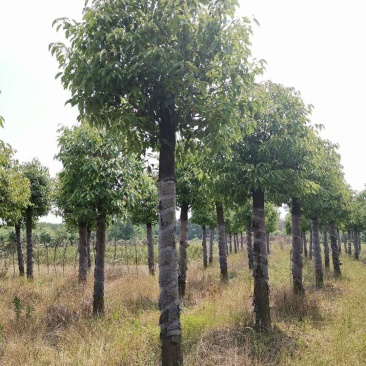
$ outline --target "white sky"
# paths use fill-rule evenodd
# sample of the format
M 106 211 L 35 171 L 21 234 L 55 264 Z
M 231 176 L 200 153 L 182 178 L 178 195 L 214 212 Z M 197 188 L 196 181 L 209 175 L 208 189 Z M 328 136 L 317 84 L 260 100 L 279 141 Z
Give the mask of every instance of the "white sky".
M 305 102 L 314 105 L 312 121 L 326 126 L 321 136 L 339 144 L 347 181 L 353 189 L 362 190 L 366 181 L 366 170 L 362 166 L 365 134 L 364 89 L 366 82 L 366 54 L 364 48 L 366 32 L 365 7 L 362 0 L 306 0 L 240 0 L 240 12 L 250 18 L 254 16 L 260 23 L 260 28 L 253 22 L 252 52 L 254 57 L 268 61 L 264 78 L 299 90 Z M 0 113 L 5 119 L 5 127 L 0 130 L 0 138 L 17 150 L 17 158 L 22 162 L 38 157 L 43 164 L 49 167 L 52 177 L 62 167 L 53 158 L 57 151 L 57 129 L 60 124 L 70 125 L 76 122 L 77 111 L 63 105 L 69 95 L 54 77 L 58 70 L 57 63 L 48 50 L 48 43 L 62 39 L 62 33 L 57 33 L 51 26 L 53 19 L 61 17 L 80 19 L 84 0 L 0 0 L 0 108 Z

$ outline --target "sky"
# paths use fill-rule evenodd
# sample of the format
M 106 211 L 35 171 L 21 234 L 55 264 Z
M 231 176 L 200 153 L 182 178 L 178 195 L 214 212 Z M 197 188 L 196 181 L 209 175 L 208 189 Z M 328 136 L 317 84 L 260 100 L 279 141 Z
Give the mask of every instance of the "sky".
M 267 64 L 263 78 L 299 90 L 305 103 L 314 105 L 311 121 L 325 125 L 321 136 L 339 144 L 346 180 L 354 190 L 362 190 L 366 181 L 366 171 L 363 167 L 363 153 L 366 128 L 364 108 L 366 77 L 366 54 L 364 50 L 366 27 L 364 19 L 364 6 L 362 0 L 306 0 L 240 0 L 240 14 L 259 21 L 259 27 L 253 21 L 252 52 L 253 57 L 266 60 Z M 76 122 L 77 110 L 64 104 L 71 94 L 63 89 L 60 80 L 55 80 L 58 64 L 48 50 L 49 43 L 62 40 L 62 32 L 57 33 L 52 26 L 53 19 L 67 17 L 80 20 L 85 0 L 0 0 L 0 115 L 5 118 L 4 128 L 0 130 L 0 139 L 8 143 L 17 151 L 16 156 L 20 162 L 30 161 L 35 156 L 48 168 L 53 177 L 61 168 L 61 164 L 53 159 L 58 150 L 57 139 L 59 125 L 70 126 Z M 45 221 L 60 222 L 49 215 Z

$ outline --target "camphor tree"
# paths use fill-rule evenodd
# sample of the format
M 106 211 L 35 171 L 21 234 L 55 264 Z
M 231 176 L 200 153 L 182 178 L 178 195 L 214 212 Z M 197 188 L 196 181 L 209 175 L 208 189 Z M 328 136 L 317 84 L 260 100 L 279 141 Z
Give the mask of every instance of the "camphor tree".
M 20 229 L 23 213 L 26 208 L 30 203 L 30 181 L 23 175 L 18 163 L 14 158 L 14 152 L 11 146 L 0 140 L 0 222 L 3 224 L 14 225 L 16 234 L 15 237 L 17 252 L 19 272 L 21 276 L 24 275 L 24 260 L 21 246 Z M 1 117 L 0 119 L 0 127 L 2 126 Z
M 127 149 L 152 147 L 159 150 L 159 202 L 160 218 L 159 245 L 160 321 L 163 365 L 182 364 L 180 312 L 178 292 L 175 235 L 175 179 L 174 175 L 176 132 L 183 136 L 199 136 L 206 133 L 219 133 L 223 124 L 233 124 L 237 122 L 238 110 L 234 107 L 242 102 L 236 98 L 252 79 L 251 66 L 248 62 L 250 25 L 246 19 L 234 19 L 236 1 L 219 2 L 211 0 L 200 1 L 144 0 L 115 0 L 109 1 L 93 0 L 91 6 L 84 9 L 84 16 L 82 22 L 73 22 L 67 19 L 61 19 L 56 22 L 65 32 L 66 38 L 72 42 L 70 46 L 57 42 L 49 46 L 60 64 L 62 84 L 72 92 L 70 103 L 79 107 L 80 118 L 87 115 L 89 123 L 105 126 L 109 129 L 122 132 L 128 142 Z M 216 101 L 220 106 L 222 119 L 209 119 L 205 113 L 211 108 L 208 104 Z
M 29 202 L 25 209 L 24 214 L 26 229 L 27 257 L 26 264 L 26 272 L 27 278 L 33 279 L 33 265 L 34 261 L 33 254 L 33 243 L 32 232 L 35 220 L 40 217 L 45 215 L 49 212 L 51 204 L 51 181 L 48 168 L 42 165 L 38 159 L 34 158 L 31 162 L 23 163 L 21 166 L 22 173 L 30 181 L 30 197 Z
M 115 215 L 122 215 L 125 211 L 125 202 L 126 198 L 130 199 L 133 194 L 132 188 L 137 175 L 140 171 L 134 161 L 133 156 L 126 158 L 120 153 L 120 148 L 112 136 L 108 135 L 104 129 L 92 127 L 86 124 L 69 128 L 64 127 L 60 129 L 60 135 L 58 141 L 60 150 L 56 157 L 63 164 L 63 168 L 58 177 L 58 203 L 63 210 L 65 219 L 79 226 L 79 241 L 80 245 L 79 278 L 80 282 L 84 282 L 86 278 L 87 267 L 86 236 L 86 226 L 94 221 L 96 225 L 96 255 L 94 275 L 93 313 L 96 316 L 104 314 L 104 271 L 105 249 L 105 233 L 108 220 Z
M 156 179 L 145 172 L 138 178 L 136 190 L 137 192 L 136 197 L 128 209 L 130 218 L 132 223 L 146 225 L 146 229 L 148 250 L 148 266 L 150 275 L 155 275 L 154 243 L 153 242 L 152 228 L 158 221 L 158 213 L 157 209 L 159 200 L 158 197 L 158 192 Z

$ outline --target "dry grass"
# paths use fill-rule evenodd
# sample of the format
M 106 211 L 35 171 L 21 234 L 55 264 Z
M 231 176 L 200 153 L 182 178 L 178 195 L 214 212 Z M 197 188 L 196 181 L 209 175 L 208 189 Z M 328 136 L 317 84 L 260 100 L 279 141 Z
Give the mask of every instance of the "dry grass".
M 228 258 L 230 278 L 229 285 L 221 285 L 218 264 L 206 270 L 202 269 L 201 261 L 194 261 L 189 264 L 187 294 L 182 304 L 182 322 L 185 365 L 194 366 L 223 365 L 227 366 L 260 365 L 366 365 L 366 316 L 365 312 L 366 296 L 364 281 L 366 270 L 363 260 L 356 262 L 351 258 L 342 257 L 342 279 L 334 279 L 331 272 L 325 273 L 325 287 L 320 290 L 315 289 L 312 263 L 305 261 L 304 272 L 305 298 L 292 295 L 288 245 L 282 244 L 273 244 L 270 256 L 271 314 L 274 326 L 270 334 L 259 334 L 254 331 L 254 318 L 251 305 L 253 281 L 247 266 L 246 253 L 241 252 Z M 107 268 L 105 288 L 105 317 L 97 319 L 93 318 L 91 312 L 93 281 L 91 273 L 85 286 L 79 286 L 74 268 L 68 268 L 63 276 L 38 275 L 34 281 L 9 275 L 0 279 L 0 365 L 86 365 L 90 366 L 109 365 L 158 365 L 160 356 L 158 319 L 160 314 L 157 305 L 159 290 L 157 278 L 149 277 L 145 267 L 139 267 L 127 272 L 123 267 Z M 19 297 L 21 306 L 18 310 L 18 318 L 13 301 Z

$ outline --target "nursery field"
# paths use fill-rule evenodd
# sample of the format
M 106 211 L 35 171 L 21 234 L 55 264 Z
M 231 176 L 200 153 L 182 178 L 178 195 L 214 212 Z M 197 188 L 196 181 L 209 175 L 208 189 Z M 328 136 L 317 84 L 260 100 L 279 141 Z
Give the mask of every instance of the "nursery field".
M 248 267 L 246 250 L 228 256 L 229 281 L 227 285 L 221 284 L 217 256 L 213 266 L 204 270 L 198 255 L 201 243 L 192 242 L 188 250 L 188 255 L 192 254 L 188 269 L 187 293 L 182 303 L 181 319 L 183 332 L 184 365 L 223 365 L 227 366 L 264 365 L 365 365 L 366 355 L 366 314 L 365 310 L 366 298 L 365 283 L 366 273 L 365 258 L 362 251 L 358 262 L 342 253 L 342 278 L 334 279 L 332 269 L 325 273 L 325 286 L 316 290 L 313 262 L 304 260 L 304 274 L 305 298 L 297 298 L 292 295 L 290 256 L 291 245 L 277 242 L 272 244 L 269 256 L 270 301 L 273 330 L 267 334 L 254 332 L 254 316 L 252 305 L 253 279 Z M 105 282 L 105 317 L 96 319 L 92 315 L 93 273 L 90 272 L 86 286 L 79 286 L 74 266 L 70 263 L 57 275 L 51 276 L 44 271 L 36 272 L 34 280 L 21 279 L 11 271 L 0 278 L 0 365 L 127 365 L 159 365 L 159 311 L 157 306 L 159 291 L 158 277 L 149 276 L 145 265 L 138 265 L 127 271 L 124 266 L 107 266 Z

